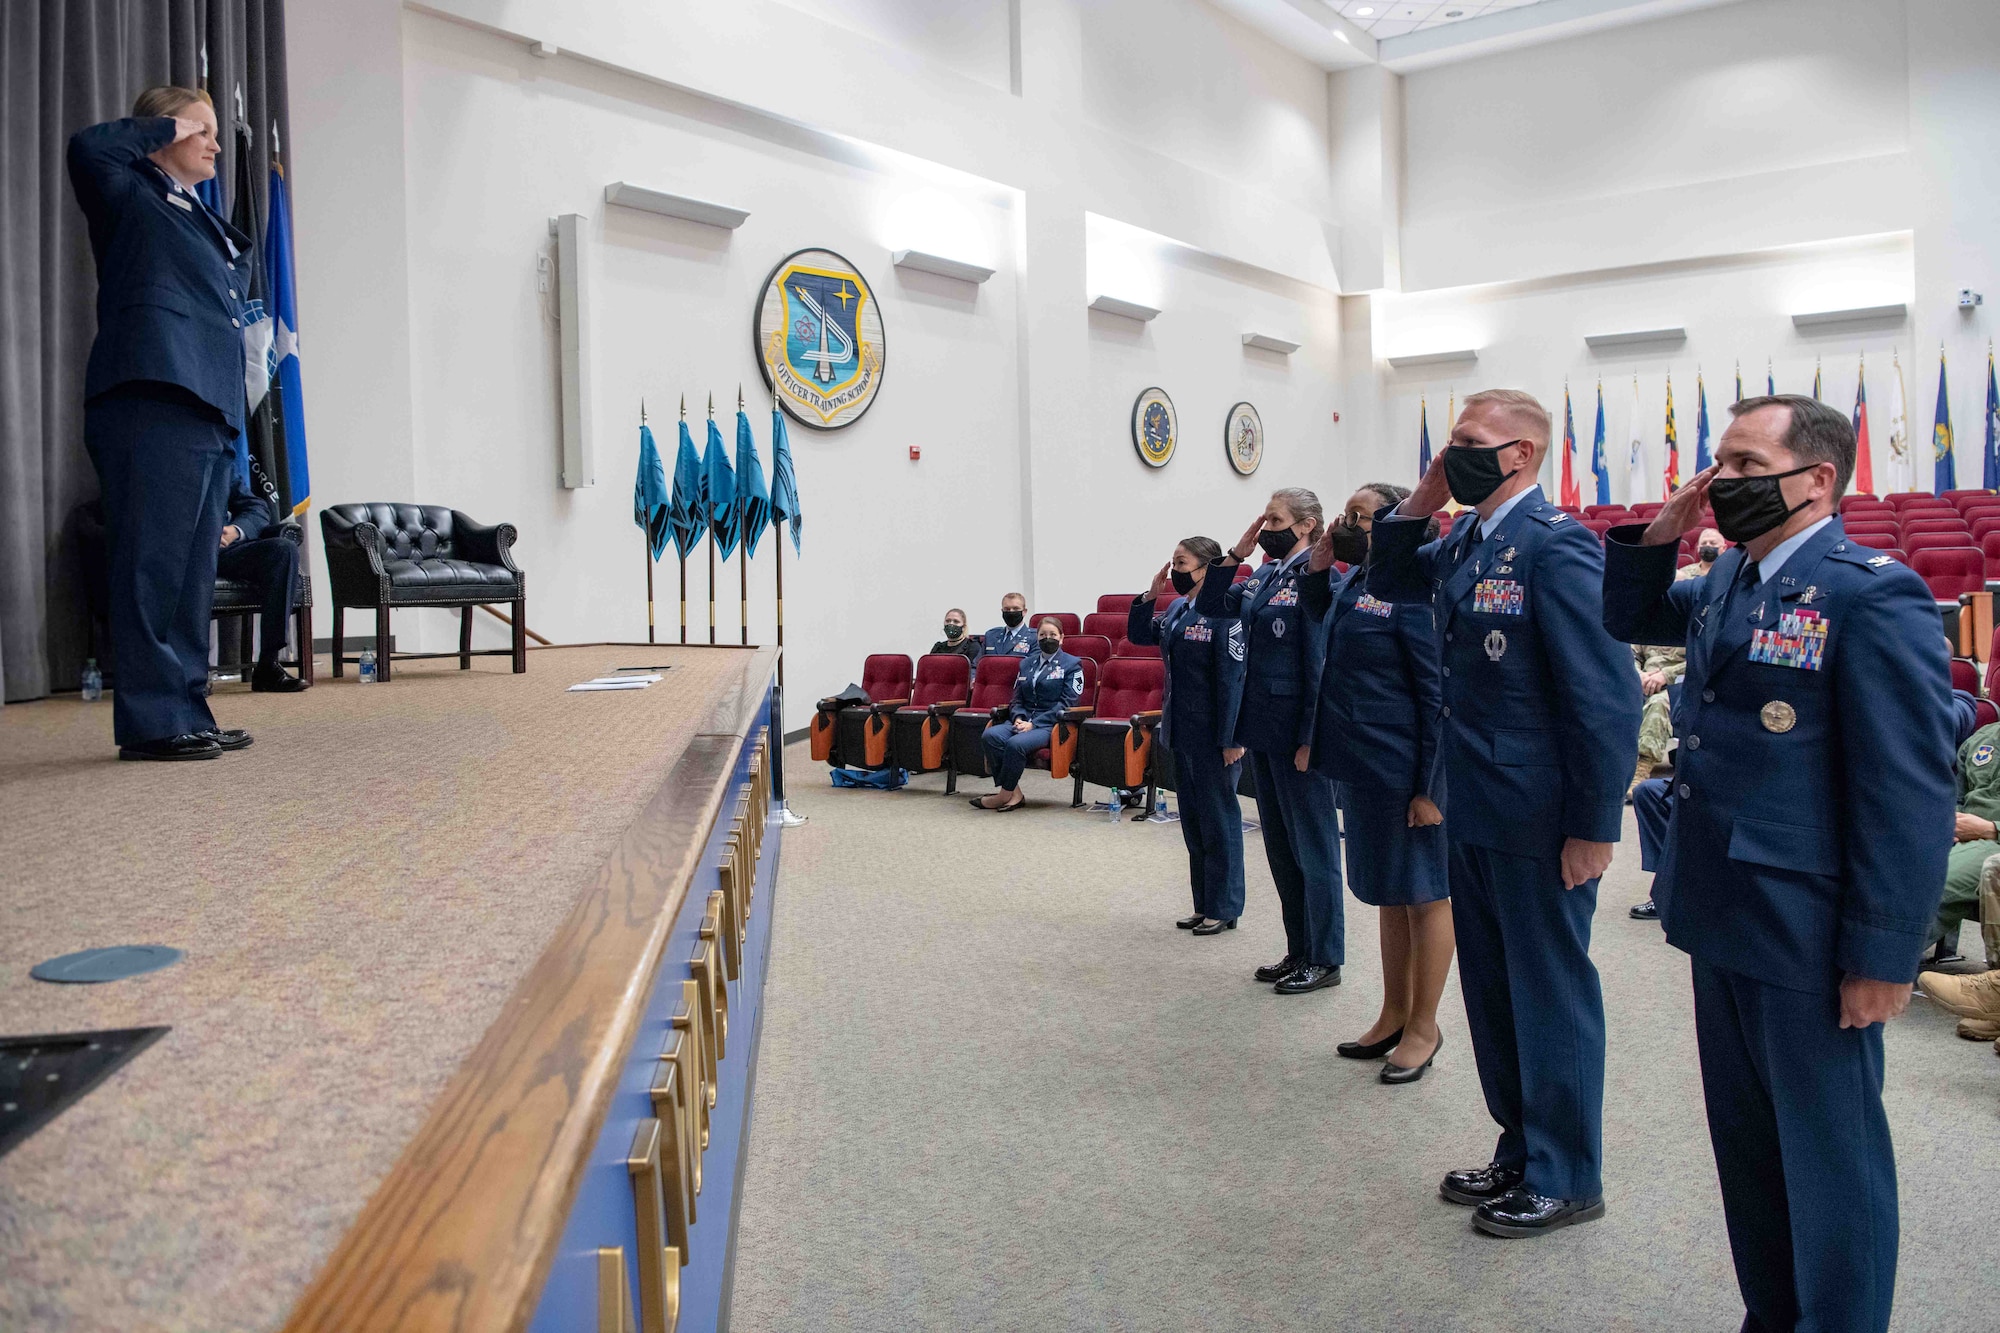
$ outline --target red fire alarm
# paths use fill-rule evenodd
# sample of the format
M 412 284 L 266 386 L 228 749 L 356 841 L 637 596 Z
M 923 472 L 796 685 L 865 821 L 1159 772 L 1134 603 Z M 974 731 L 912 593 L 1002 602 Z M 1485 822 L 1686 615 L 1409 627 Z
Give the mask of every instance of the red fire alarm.
M 912 445 L 909 449 L 909 457 L 911 461 L 919 461 L 921 456 L 921 451 L 920 446 Z

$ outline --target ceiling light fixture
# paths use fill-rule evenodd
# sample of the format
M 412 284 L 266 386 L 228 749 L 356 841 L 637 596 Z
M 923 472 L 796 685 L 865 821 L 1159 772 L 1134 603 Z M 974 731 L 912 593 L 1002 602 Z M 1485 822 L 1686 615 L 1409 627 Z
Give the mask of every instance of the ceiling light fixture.
M 1364 17 L 1371 16 L 1374 12 L 1373 6 L 1364 6 L 1359 8 L 1355 11 L 1357 16 Z

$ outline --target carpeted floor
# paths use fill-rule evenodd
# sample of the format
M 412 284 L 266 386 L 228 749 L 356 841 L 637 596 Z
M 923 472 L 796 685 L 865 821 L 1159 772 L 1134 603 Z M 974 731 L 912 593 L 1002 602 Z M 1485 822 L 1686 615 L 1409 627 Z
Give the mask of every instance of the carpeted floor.
M 1701 1102 L 1684 957 L 1625 910 L 1646 895 L 1631 827 L 1601 894 L 1593 953 L 1604 975 L 1610 1034 L 1605 1134 L 1608 1217 L 1537 1241 L 1494 1241 L 1434 1194 L 1443 1170 L 1487 1161 L 1492 1144 L 1453 975 L 1446 997 L 1444 1046 L 1430 1077 L 1393 1089 L 1332 1049 L 1370 1023 L 1380 998 L 1374 913 L 1349 899 L 1346 984 L 1305 997 L 1276 998 L 1247 974 L 1284 951 L 1258 835 L 1248 835 L 1249 905 L 1241 930 L 1196 940 L 1170 924 L 1189 910 L 1182 836 L 1174 825 L 1111 823 L 1068 809 L 1068 788 L 1030 774 L 1031 809 L 1002 817 L 975 813 L 929 776 L 902 792 L 833 791 L 799 745 L 787 752 L 793 802 L 812 822 L 787 832 L 738 1247 L 732 1326 L 744 1331 L 962 1329 L 1732 1330 L 1740 1319 Z M 1889 1104 L 1901 1179 L 1903 1240 L 1895 1329 L 1959 1332 L 1992 1325 L 2000 1226 L 2000 1059 L 1920 998 L 1889 1033 Z

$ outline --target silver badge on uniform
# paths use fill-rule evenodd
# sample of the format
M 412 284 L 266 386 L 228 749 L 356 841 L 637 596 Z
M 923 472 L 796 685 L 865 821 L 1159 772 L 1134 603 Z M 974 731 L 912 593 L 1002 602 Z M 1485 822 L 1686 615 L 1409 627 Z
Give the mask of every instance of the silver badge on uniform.
M 1272 632 L 1275 637 L 1282 638 L 1286 631 L 1286 621 L 1282 618 L 1277 618 L 1272 623 Z
M 1490 661 L 1497 662 L 1503 657 L 1508 645 L 1504 633 L 1498 629 L 1493 629 L 1486 637 L 1484 641 L 1484 649 Z

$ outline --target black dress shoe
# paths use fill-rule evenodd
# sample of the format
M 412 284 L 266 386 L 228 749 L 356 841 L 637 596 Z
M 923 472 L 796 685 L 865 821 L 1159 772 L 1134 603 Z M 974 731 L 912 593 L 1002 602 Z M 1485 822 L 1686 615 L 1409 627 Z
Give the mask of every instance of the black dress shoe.
M 1218 934 L 1225 930 L 1235 930 L 1238 922 L 1234 919 L 1224 920 L 1206 919 L 1202 923 L 1191 928 L 1193 934 L 1197 936 L 1209 936 Z
M 1253 972 L 1254 979 L 1261 983 L 1272 983 L 1287 977 L 1300 966 L 1299 961 L 1288 953 L 1278 963 L 1259 967 Z
M 1373 1043 L 1343 1042 L 1337 1045 L 1336 1054 L 1341 1057 L 1358 1060 L 1370 1060 L 1382 1058 L 1399 1044 L 1403 1035 L 1403 1029 L 1399 1028 L 1381 1040 Z
M 1385 1061 L 1380 1071 L 1379 1079 L 1383 1084 L 1396 1085 L 1411 1083 L 1420 1080 L 1431 1066 L 1442 1043 L 1441 1035 L 1431 1054 L 1422 1064 L 1412 1067 L 1398 1065 L 1393 1060 Z
M 1200 912 L 1193 915 L 1176 920 L 1175 924 L 1178 929 L 1191 930 L 1202 923 L 1206 918 Z
M 1606 1212 L 1602 1194 L 1587 1199 L 1569 1200 L 1548 1198 L 1534 1193 L 1522 1186 L 1479 1206 L 1474 1213 L 1473 1224 L 1476 1229 L 1491 1235 L 1508 1238 L 1520 1238 L 1538 1235 L 1573 1224 L 1601 1218 Z
M 222 751 L 234 751 L 248 748 L 253 742 L 253 738 L 247 730 L 237 729 L 212 729 L 197 734 L 212 742 Z
M 221 747 L 203 734 L 185 734 L 172 737 L 120 746 L 119 754 L 120 760 L 177 761 L 214 759 L 220 755 Z
M 1632 919 L 1648 921 L 1658 921 L 1659 913 L 1656 903 L 1649 899 L 1629 909 L 1629 915 Z
M 1524 1171 L 1491 1163 L 1485 1167 L 1451 1171 L 1443 1178 L 1439 1190 L 1440 1196 L 1447 1201 L 1475 1207 L 1500 1197 L 1520 1186 L 1524 1178 Z
M 254 668 L 250 678 L 252 692 L 278 692 L 287 693 L 303 691 L 310 688 L 310 683 L 301 678 L 290 675 L 281 666 L 273 665 L 268 668 L 261 666 Z
M 1341 975 L 1339 965 L 1329 967 L 1307 964 L 1300 967 L 1277 982 L 1274 989 L 1277 994 L 1286 995 L 1304 994 L 1321 988 L 1341 984 Z

